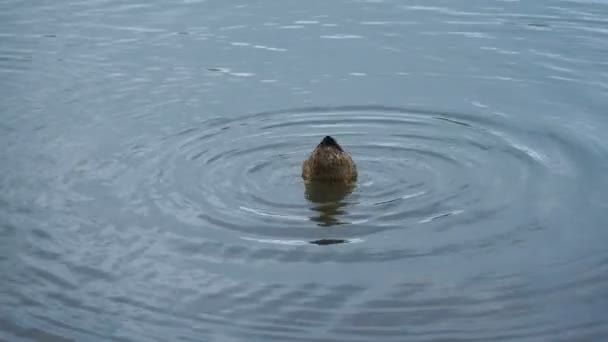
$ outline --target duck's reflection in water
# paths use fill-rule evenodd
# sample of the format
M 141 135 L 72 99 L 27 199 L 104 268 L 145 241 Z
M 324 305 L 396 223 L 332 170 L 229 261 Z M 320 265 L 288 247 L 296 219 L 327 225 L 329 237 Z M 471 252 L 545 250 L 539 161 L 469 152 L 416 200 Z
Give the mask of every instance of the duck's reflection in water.
M 318 182 L 305 182 L 305 197 L 310 202 L 313 215 L 309 218 L 320 226 L 325 227 L 334 226 L 347 223 L 341 220 L 341 217 L 347 214 L 347 210 L 349 203 L 345 200 L 347 196 L 351 194 L 355 187 L 353 183 L 348 183 L 340 182 L 336 183 Z M 322 239 L 313 241 L 311 243 L 323 245 L 342 243 L 348 242 L 347 240 L 339 239 Z

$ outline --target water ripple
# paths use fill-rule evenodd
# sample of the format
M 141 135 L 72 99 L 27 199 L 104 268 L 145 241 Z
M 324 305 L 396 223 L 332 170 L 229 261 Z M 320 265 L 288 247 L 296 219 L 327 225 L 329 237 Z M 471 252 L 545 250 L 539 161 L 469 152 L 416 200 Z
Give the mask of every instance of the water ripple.
M 192 229 L 210 229 L 224 238 L 215 241 L 202 238 L 198 249 L 212 255 L 219 253 L 224 259 L 246 260 L 273 241 L 280 244 L 301 244 L 331 240 L 364 242 L 368 252 L 361 252 L 351 261 L 380 260 L 371 255 L 390 255 L 397 258 L 440 253 L 447 248 L 454 251 L 507 235 L 517 234 L 513 227 L 535 226 L 537 220 L 539 188 L 551 180 L 548 175 L 558 171 L 575 177 L 583 173 L 577 161 L 581 153 L 568 153 L 575 142 L 556 140 L 549 134 L 526 130 L 516 130 L 499 117 L 482 119 L 459 113 L 375 106 L 345 106 L 308 108 L 260 113 L 233 119 L 208 120 L 164 136 L 156 141 L 134 139 L 115 160 L 99 161 L 85 168 L 95 172 L 85 178 L 101 181 L 114 188 L 121 188 L 128 207 L 141 203 L 145 212 L 157 212 Z M 300 177 L 301 162 L 324 134 L 334 134 L 354 156 L 360 170 L 360 178 L 355 188 L 348 189 L 329 202 L 321 202 L 305 189 Z M 398 241 L 412 235 L 425 234 L 425 244 L 401 242 L 390 248 L 384 244 L 379 251 L 373 241 L 387 237 Z M 477 236 L 473 241 L 456 243 L 446 238 L 445 231 L 456 232 L 467 225 L 467 236 Z M 145 176 L 136 180 L 126 174 L 123 165 L 139 162 L 141 169 L 132 171 Z M 291 252 L 278 249 L 273 257 Z M 512 221 L 509 225 L 498 224 L 507 217 Z M 236 245 L 240 253 L 228 252 Z M 252 241 L 264 243 L 256 248 Z M 352 260 L 345 256 L 334 260 Z

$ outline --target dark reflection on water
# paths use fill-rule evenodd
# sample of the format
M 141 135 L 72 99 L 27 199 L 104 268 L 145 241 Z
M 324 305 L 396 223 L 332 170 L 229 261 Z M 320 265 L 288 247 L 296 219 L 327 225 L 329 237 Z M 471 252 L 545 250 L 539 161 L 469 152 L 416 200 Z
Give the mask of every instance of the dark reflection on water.
M 349 240 L 337 239 L 322 239 L 318 240 L 310 241 L 311 244 L 322 245 L 322 246 L 327 245 L 340 244 L 349 242 L 347 241 Z

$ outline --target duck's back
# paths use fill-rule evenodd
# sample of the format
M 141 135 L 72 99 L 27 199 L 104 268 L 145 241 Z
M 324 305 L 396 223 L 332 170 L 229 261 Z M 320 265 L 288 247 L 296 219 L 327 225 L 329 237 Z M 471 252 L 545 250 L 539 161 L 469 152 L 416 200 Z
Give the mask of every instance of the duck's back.
M 338 145 L 336 146 L 320 144 L 302 164 L 302 176 L 305 180 L 332 181 L 341 181 L 348 182 L 356 180 L 357 176 L 357 172 L 355 164 L 350 155 L 342 150 Z

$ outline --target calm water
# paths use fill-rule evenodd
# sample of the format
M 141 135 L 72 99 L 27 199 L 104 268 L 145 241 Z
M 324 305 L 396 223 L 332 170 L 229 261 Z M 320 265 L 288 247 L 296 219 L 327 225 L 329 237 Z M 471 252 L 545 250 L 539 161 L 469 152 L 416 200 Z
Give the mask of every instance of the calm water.
M 608 336 L 608 2 L 603 0 L 317 1 L 91 1 L 2 1 L 0 10 L 0 341 L 601 341 Z M 355 188 L 347 191 L 306 190 L 300 177 L 300 163 L 327 133 L 335 137 L 353 155 L 361 175 Z

